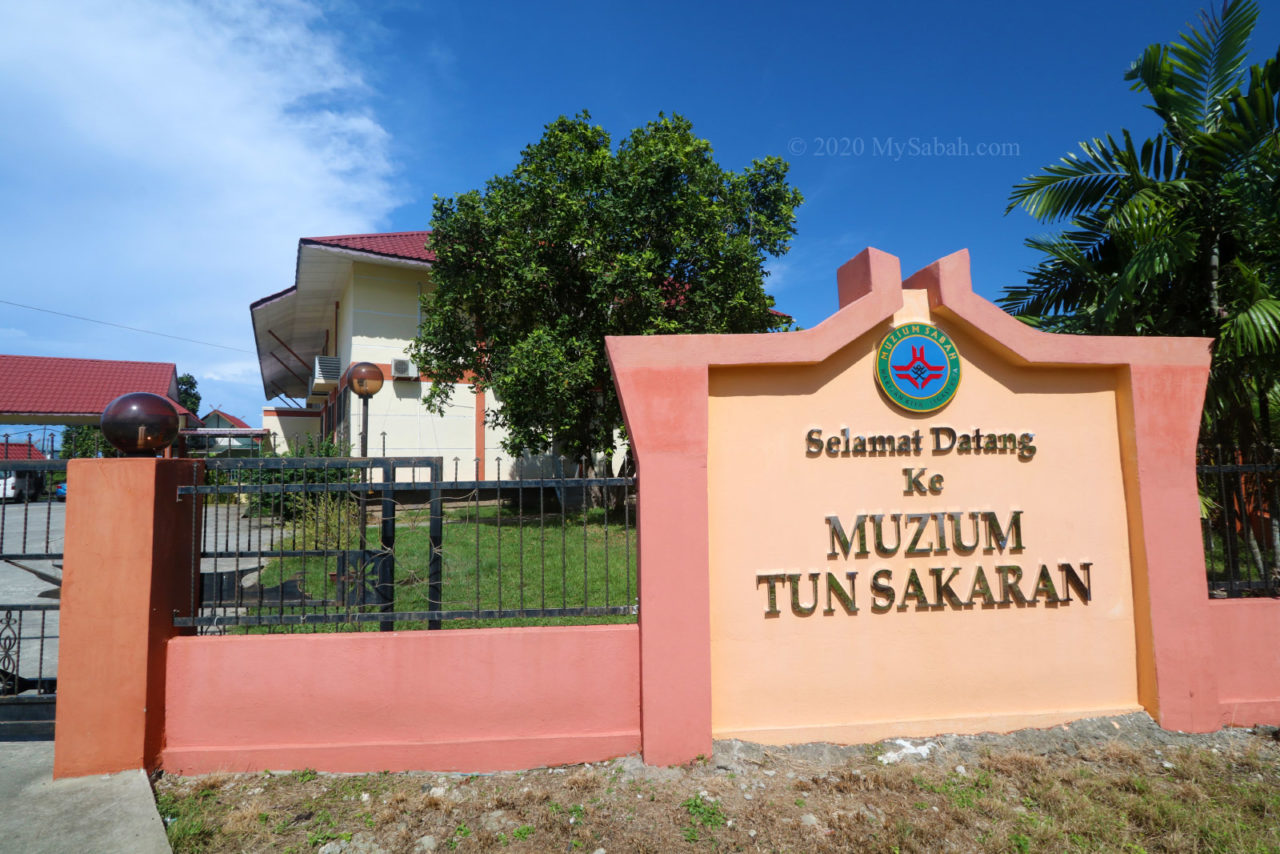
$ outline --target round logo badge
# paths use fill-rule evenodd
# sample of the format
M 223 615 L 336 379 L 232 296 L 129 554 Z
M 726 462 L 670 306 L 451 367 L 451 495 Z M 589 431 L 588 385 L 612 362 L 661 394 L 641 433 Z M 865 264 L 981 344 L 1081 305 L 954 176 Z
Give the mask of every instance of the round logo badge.
M 901 408 L 911 412 L 924 413 L 936 410 L 948 404 L 956 393 L 960 379 L 960 365 L 955 345 L 945 333 L 930 324 L 908 323 L 893 330 L 880 342 L 876 358 L 876 377 L 881 388 L 888 398 Z

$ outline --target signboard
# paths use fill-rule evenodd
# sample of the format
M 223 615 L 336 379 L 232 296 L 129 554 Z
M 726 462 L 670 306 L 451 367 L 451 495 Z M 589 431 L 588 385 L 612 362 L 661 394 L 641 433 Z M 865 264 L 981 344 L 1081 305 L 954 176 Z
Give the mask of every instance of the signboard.
M 773 335 L 620 336 L 606 342 L 639 471 L 641 717 L 645 760 L 668 765 L 708 753 L 714 736 L 769 743 L 869 741 L 885 737 L 1016 729 L 1146 708 L 1164 727 L 1211 728 L 1244 707 L 1269 715 L 1272 694 L 1252 688 L 1266 679 L 1227 676 L 1213 650 L 1235 648 L 1236 624 L 1258 627 L 1240 608 L 1217 615 L 1207 606 L 1193 462 L 1212 342 L 1206 339 L 1091 337 L 1047 334 L 1020 323 L 971 291 L 967 252 L 955 252 L 903 280 L 897 258 L 869 248 L 837 271 L 840 310 L 813 329 Z
M 853 341 L 833 358 L 817 365 L 711 369 L 708 434 L 712 718 L 714 735 L 762 741 L 858 740 L 907 731 L 934 732 L 941 717 L 958 729 L 984 729 L 1004 719 L 1032 721 L 1134 711 L 1138 705 L 1131 574 L 1114 371 L 1031 368 L 1008 363 L 972 329 L 931 316 L 925 291 L 905 291 L 903 307 L 888 324 Z

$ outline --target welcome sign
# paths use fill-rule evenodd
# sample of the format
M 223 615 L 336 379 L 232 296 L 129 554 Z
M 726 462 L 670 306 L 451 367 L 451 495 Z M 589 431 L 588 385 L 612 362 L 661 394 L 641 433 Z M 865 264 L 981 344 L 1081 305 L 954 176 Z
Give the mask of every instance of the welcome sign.
M 949 256 L 903 282 L 896 258 L 869 249 L 839 271 L 840 310 L 817 328 L 796 333 L 610 340 L 609 349 L 640 467 L 641 614 L 683 627 L 687 643 L 650 655 L 642 632 L 644 714 L 684 729 L 766 743 L 814 741 L 856 742 L 894 736 L 1009 729 L 1158 707 L 1150 609 L 1149 561 L 1185 562 L 1204 593 L 1199 552 L 1149 524 L 1156 507 L 1175 507 L 1196 537 L 1193 448 L 1208 362 L 1208 342 L 1197 339 L 1105 339 L 1050 335 L 1025 326 L 971 292 L 966 253 Z M 1138 463 L 1144 453 L 1186 463 L 1171 491 Z

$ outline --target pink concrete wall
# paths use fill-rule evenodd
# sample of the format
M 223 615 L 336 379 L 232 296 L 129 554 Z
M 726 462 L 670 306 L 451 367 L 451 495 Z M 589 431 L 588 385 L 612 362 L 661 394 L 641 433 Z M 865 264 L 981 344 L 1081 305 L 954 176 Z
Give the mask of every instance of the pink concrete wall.
M 602 760 L 640 749 L 639 634 L 635 625 L 518 628 L 416 632 L 175 638 L 169 645 L 163 768 L 174 773 L 312 768 L 338 772 L 417 769 L 485 771 Z
M 1249 726 L 1259 723 L 1280 724 L 1280 601 L 1269 599 L 1208 601 L 1206 610 L 1211 631 L 1213 667 L 1216 673 L 1217 693 L 1221 725 Z

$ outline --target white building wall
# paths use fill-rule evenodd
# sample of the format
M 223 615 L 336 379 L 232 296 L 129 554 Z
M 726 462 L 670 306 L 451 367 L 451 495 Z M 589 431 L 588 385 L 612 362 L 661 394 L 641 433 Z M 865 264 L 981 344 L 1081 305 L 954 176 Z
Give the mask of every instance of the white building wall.
M 359 262 L 354 265 L 352 286 L 349 292 L 350 350 L 343 363 L 367 361 L 383 366 L 386 379 L 382 390 L 369 401 L 369 453 L 385 453 L 390 456 L 443 456 L 447 474 L 451 478 L 456 457 L 463 477 L 471 477 L 475 455 L 476 398 L 466 384 L 456 384 L 453 399 L 443 415 L 432 414 L 421 402 L 428 388 L 426 381 L 391 379 L 389 368 L 392 359 L 407 358 L 408 345 L 417 333 L 419 321 L 419 296 L 429 284 L 422 272 Z M 352 444 L 357 444 L 362 422 L 360 400 L 353 397 L 350 411 Z M 494 440 L 494 448 L 502 437 L 486 435 L 486 443 Z
M 321 421 L 319 413 L 304 415 L 291 413 L 287 410 L 281 411 L 275 408 L 263 408 L 263 427 L 271 432 L 266 440 L 267 446 L 279 455 L 291 452 L 308 436 L 314 437 L 320 435 Z
M 356 262 L 339 309 L 338 354 L 344 366 L 367 360 L 383 367 L 386 380 L 382 389 L 369 401 L 369 454 L 395 456 L 442 456 L 445 478 L 471 479 L 476 473 L 477 397 L 466 384 L 456 384 L 451 402 L 443 415 L 435 415 L 421 403 L 429 381 L 391 379 L 389 367 L 392 359 L 407 358 L 408 344 L 418 334 L 420 294 L 431 286 L 425 271 Z M 560 469 L 544 454 L 513 461 L 501 447 L 507 433 L 486 423 L 484 427 L 483 476 L 491 479 L 498 476 L 497 460 L 500 456 L 502 477 L 556 476 Z M 358 453 L 361 424 L 361 401 L 352 394 L 348 421 L 353 453 Z M 565 460 L 563 473 L 572 477 L 579 463 Z M 615 464 L 620 467 L 625 446 L 620 442 Z M 500 406 L 489 394 L 485 401 L 490 410 Z

